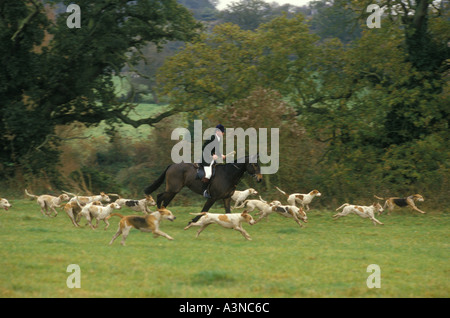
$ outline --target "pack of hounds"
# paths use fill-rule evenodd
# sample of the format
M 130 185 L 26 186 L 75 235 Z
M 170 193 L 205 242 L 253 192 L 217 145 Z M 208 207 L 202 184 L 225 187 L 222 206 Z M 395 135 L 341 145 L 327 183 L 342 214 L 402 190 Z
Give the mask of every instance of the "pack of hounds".
M 173 241 L 171 236 L 160 230 L 160 224 L 163 219 L 172 221 L 176 219 L 172 212 L 163 206 L 152 212 L 149 207 L 157 206 L 155 200 L 149 195 L 139 200 L 126 199 L 117 194 L 107 194 L 102 191 L 99 195 L 83 196 L 64 191 L 60 196 L 30 194 L 25 188 L 25 194 L 36 200 L 43 215 L 49 217 L 58 215 L 56 208 L 62 208 L 65 212 L 75 227 L 80 227 L 79 223 L 82 217 L 86 219 L 89 226 L 94 230 L 98 227 L 100 220 L 105 223 L 105 230 L 110 226 L 108 219 L 117 215 L 120 219 L 118 229 L 110 241 L 110 245 L 122 234 L 121 244 L 125 246 L 125 241 L 131 229 L 134 228 L 144 232 L 152 232 L 155 237 L 162 236 Z M 198 216 L 183 229 L 186 230 L 194 226 L 199 227 L 196 237 L 209 225 L 217 224 L 225 228 L 233 229 L 241 233 L 247 241 L 252 239 L 242 226 L 243 222 L 253 225 L 272 214 L 276 214 L 292 219 L 302 228 L 302 222 L 308 223 L 307 212 L 311 211 L 309 206 L 315 197 L 320 197 L 321 193 L 317 189 L 306 194 L 296 193 L 289 194 L 277 187 L 275 188 L 286 197 L 287 205 L 283 205 L 279 200 L 268 202 L 261 198 L 257 199 L 247 199 L 252 195 L 258 195 L 257 191 L 252 188 L 242 191 L 235 190 L 231 198 L 235 203 L 232 209 L 238 209 L 245 208 L 244 212 L 223 214 L 205 212 L 189 214 Z M 396 197 L 384 198 L 373 196 L 377 199 L 385 201 L 384 206 L 377 202 L 368 206 L 356 205 L 345 203 L 335 210 L 343 210 L 332 216 L 336 219 L 351 214 L 370 219 L 374 225 L 384 224 L 375 218 L 376 214 L 380 215 L 386 208 L 389 213 L 396 207 L 408 207 L 421 213 L 426 213 L 415 206 L 416 201 L 425 201 L 419 193 L 403 198 Z M 141 212 L 145 215 L 133 215 L 125 216 L 113 211 L 126 208 L 136 212 Z M 4 198 L 0 198 L 0 207 L 7 211 L 13 206 Z M 117 197 L 116 201 L 110 202 L 113 196 Z M 250 214 L 256 210 L 255 218 Z M 95 226 L 91 223 L 96 220 Z

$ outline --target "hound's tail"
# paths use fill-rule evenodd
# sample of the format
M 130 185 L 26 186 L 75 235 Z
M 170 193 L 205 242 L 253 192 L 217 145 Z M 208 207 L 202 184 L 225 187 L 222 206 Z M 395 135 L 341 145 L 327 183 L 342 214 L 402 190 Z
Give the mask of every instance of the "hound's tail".
M 246 203 L 247 205 L 248 200 L 245 200 L 241 205 L 236 207 L 236 209 L 242 208 L 245 207 Z
M 374 196 L 375 198 L 381 200 L 386 200 L 383 198 L 379 197 L 375 195 Z
M 62 190 L 62 192 L 69 195 L 74 197 L 78 195 L 77 194 L 71 193 L 64 190 Z
M 145 194 L 148 195 L 155 191 L 163 182 L 165 178 L 167 170 L 172 165 L 169 165 L 154 183 L 145 188 L 144 191 Z
M 260 197 L 262 196 L 259 196 L 260 201 L 264 203 L 267 203 L 267 201 L 265 201 L 265 200 Z
M 118 213 L 113 213 L 106 217 L 107 220 L 113 216 L 119 216 L 121 219 L 125 217 L 124 216 Z
M 33 198 L 36 198 L 37 200 L 38 196 L 33 194 L 28 193 L 27 189 L 25 189 L 25 194 Z
M 275 188 L 287 197 L 289 197 L 289 195 L 285 192 L 279 188 L 275 186 Z
M 337 211 L 342 208 L 347 206 L 351 204 L 348 203 L 344 203 L 343 205 L 336 209 L 336 211 Z
M 195 223 L 207 213 L 208 212 L 202 212 L 200 213 L 189 213 L 192 215 L 196 215 L 192 220 L 188 222 L 188 227 L 191 223 Z M 185 229 L 186 231 L 186 228 Z

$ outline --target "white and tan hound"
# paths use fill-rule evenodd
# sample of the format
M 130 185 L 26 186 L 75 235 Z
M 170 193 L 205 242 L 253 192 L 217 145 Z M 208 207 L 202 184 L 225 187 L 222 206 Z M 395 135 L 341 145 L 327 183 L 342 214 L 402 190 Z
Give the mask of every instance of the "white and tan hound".
M 217 224 L 225 228 L 233 229 L 240 232 L 246 240 L 251 240 L 250 235 L 243 229 L 242 224 L 244 222 L 248 223 L 252 226 L 255 222 L 252 216 L 246 211 L 240 213 L 236 213 L 218 214 L 206 212 L 196 213 L 189 213 L 192 215 L 202 215 L 196 222 L 191 222 L 183 229 L 186 230 L 193 226 L 199 226 L 200 228 L 197 233 L 196 237 L 198 237 L 203 230 L 209 225 L 213 224 Z
M 343 208 L 344 208 L 342 212 L 338 213 L 333 216 L 334 219 L 338 219 L 340 217 L 346 216 L 349 214 L 353 213 L 363 218 L 368 218 L 372 221 L 374 225 L 381 224 L 379 225 L 384 225 L 383 223 L 378 220 L 374 217 L 375 213 L 377 212 L 382 213 L 383 209 L 379 203 L 374 203 L 370 206 L 351 205 L 347 203 L 344 204 L 335 210 L 337 211 Z
M 91 228 L 93 229 L 97 228 L 100 220 L 104 221 L 106 225 L 104 229 L 106 230 L 109 226 L 108 218 L 112 212 L 116 209 L 121 209 L 120 205 L 116 203 L 111 203 L 104 206 L 94 204 L 95 200 L 94 202 L 89 203 L 82 207 L 80 214 L 86 218 Z M 95 228 L 92 224 L 92 218 L 97 220 Z
M 47 216 L 51 216 L 51 211 L 49 213 L 49 209 L 54 212 L 54 216 L 55 218 L 58 214 L 58 213 L 55 209 L 55 207 L 60 207 L 63 201 L 67 201 L 71 198 L 66 194 L 63 194 L 56 197 L 51 195 L 42 195 L 38 196 L 33 194 L 30 194 L 25 188 L 25 194 L 33 198 L 37 199 L 37 203 L 41 208 L 41 212 L 42 214 Z M 44 214 L 44 210 L 45 208 L 45 212 Z
M 0 208 L 2 208 L 7 211 L 9 211 L 7 210 L 13 206 L 8 202 L 8 200 L 4 198 L 0 198 Z
M 282 190 L 277 187 L 276 188 L 276 189 L 286 196 L 288 204 L 291 205 L 296 205 L 296 203 L 300 204 L 302 207 L 306 207 L 306 211 L 310 211 L 309 205 L 316 196 L 321 196 L 321 193 L 317 190 L 313 190 L 307 194 L 302 194 L 298 193 L 288 194 Z
M 153 212 L 147 207 L 151 206 L 155 206 L 156 202 L 155 201 L 151 195 L 145 195 L 147 196 L 143 199 L 137 200 L 127 199 L 119 197 L 114 203 L 118 203 L 121 207 L 127 207 L 136 212 L 142 212 L 145 214 L 149 214 Z
M 78 200 L 78 202 L 82 205 L 83 205 L 96 201 L 105 202 L 107 203 L 111 201 L 111 200 L 108 195 L 103 192 L 102 191 L 99 195 L 87 196 L 79 196 L 77 195 L 63 190 L 62 192 L 73 196 L 70 200 L 69 202 L 74 202 Z
M 250 195 L 255 195 L 259 193 L 255 190 L 256 189 L 250 188 L 243 191 L 235 190 L 231 198 L 235 203 L 232 209 L 234 209 L 239 205 L 243 203 Z
M 283 205 L 278 204 L 274 205 L 271 205 L 269 209 L 265 209 L 255 215 L 261 215 L 256 221 L 257 224 L 260 220 L 274 212 L 284 217 L 289 218 L 293 218 L 297 224 L 301 227 L 303 226 L 300 221 L 301 220 L 307 224 L 307 216 L 302 207 L 298 207 L 294 205 Z M 279 202 L 278 200 L 274 202 Z

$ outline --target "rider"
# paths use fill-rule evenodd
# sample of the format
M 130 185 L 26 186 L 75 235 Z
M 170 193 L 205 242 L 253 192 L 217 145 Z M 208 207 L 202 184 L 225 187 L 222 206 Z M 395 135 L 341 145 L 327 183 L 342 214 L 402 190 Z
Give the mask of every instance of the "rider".
M 223 136 L 225 133 L 225 128 L 221 123 L 216 126 L 215 134 L 211 136 L 212 137 L 204 142 L 202 149 L 202 161 L 201 165 L 203 166 L 205 172 L 205 176 L 202 180 L 202 188 L 203 196 L 207 198 L 211 197 L 209 194 L 207 189 L 209 180 L 212 174 L 212 167 L 217 159 L 220 157 L 225 160 L 225 155 L 222 154 L 220 150 L 221 150 L 220 144 L 223 140 Z M 205 154 L 205 149 L 208 145 L 208 151 L 210 147 L 212 149 L 209 154 L 207 150 Z

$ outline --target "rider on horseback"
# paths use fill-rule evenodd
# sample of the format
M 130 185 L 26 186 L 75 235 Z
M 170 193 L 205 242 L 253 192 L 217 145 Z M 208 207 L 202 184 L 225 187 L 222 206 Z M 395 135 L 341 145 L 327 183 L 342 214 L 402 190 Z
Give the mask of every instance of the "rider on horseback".
M 226 156 L 222 154 L 221 151 L 220 143 L 223 142 L 223 136 L 225 132 L 225 128 L 221 123 L 216 126 L 215 134 L 210 137 L 210 139 L 205 141 L 202 148 L 202 161 L 201 166 L 203 166 L 205 174 L 204 178 L 202 180 L 203 192 L 203 196 L 207 198 L 211 197 L 207 191 L 209 181 L 212 175 L 212 169 L 215 162 L 221 156 L 223 160 Z M 206 152 L 204 151 L 207 147 Z

